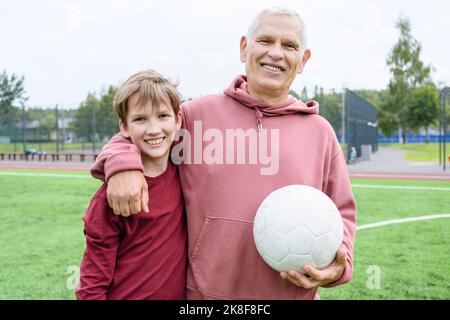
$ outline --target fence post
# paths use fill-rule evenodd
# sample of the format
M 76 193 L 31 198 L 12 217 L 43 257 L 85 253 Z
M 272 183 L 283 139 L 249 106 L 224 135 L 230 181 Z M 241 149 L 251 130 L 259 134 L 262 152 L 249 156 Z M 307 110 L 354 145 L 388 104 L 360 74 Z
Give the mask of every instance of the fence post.
M 446 110 L 447 100 L 447 96 L 450 92 L 450 87 L 446 87 L 441 90 L 439 100 L 439 158 L 439 165 L 441 165 L 441 156 L 442 160 L 443 170 L 446 171 L 447 161 L 446 142 L 447 144 L 447 117 Z
M 25 105 L 22 101 L 22 134 L 23 152 L 25 155 L 26 151 L 26 139 L 25 134 L 26 128 L 25 111 Z
M 96 106 L 94 103 L 93 108 L 92 116 L 93 132 L 93 152 L 95 155 L 96 151 Z

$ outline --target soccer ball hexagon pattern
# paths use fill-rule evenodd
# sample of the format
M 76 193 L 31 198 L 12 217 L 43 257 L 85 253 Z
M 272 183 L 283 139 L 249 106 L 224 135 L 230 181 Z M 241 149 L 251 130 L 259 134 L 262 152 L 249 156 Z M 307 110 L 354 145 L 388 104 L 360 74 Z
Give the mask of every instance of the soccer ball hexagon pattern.
M 303 264 L 309 264 L 319 269 L 327 267 L 334 259 L 337 251 L 341 245 L 343 238 L 343 225 L 342 218 L 334 202 L 325 194 L 319 190 L 305 185 L 291 185 L 276 190 L 267 196 L 261 204 L 257 211 L 254 222 L 253 233 L 256 247 L 263 260 L 271 267 L 279 272 L 283 271 L 296 270 L 303 273 L 302 268 Z

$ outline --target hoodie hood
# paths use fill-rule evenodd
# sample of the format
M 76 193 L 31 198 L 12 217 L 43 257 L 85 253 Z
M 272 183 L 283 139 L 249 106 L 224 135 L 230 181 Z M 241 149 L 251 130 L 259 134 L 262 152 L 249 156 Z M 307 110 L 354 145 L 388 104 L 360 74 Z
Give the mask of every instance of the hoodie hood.
M 298 113 L 315 114 L 319 114 L 319 103 L 315 101 L 308 101 L 306 103 L 291 96 L 287 96 L 289 98 L 282 102 L 274 104 L 270 104 L 253 97 L 248 94 L 247 85 L 247 77 L 243 75 L 239 75 L 233 80 L 231 84 L 223 93 L 236 99 L 248 108 L 259 109 L 264 116 L 276 116 L 286 114 Z
M 262 120 L 263 116 L 269 117 L 296 113 L 315 114 L 319 114 L 319 103 L 315 101 L 304 102 L 289 95 L 285 101 L 274 104 L 270 104 L 253 97 L 248 94 L 247 85 L 247 77 L 243 75 L 239 75 L 233 80 L 231 84 L 224 92 L 227 95 L 237 100 L 247 107 L 255 110 L 256 114 L 258 130 L 262 131 Z

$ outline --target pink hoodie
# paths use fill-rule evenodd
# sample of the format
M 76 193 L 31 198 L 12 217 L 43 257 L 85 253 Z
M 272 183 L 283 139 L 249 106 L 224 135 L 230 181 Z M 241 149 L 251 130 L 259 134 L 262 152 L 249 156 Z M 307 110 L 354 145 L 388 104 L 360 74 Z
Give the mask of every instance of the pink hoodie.
M 341 213 L 344 224 L 344 244 L 348 251 L 346 267 L 343 276 L 329 287 L 345 283 L 351 280 L 356 218 L 356 208 L 342 151 L 330 124 L 318 114 L 318 102 L 304 103 L 290 96 L 284 103 L 269 105 L 248 95 L 245 76 L 238 76 L 224 94 L 207 96 L 183 103 L 183 126 L 191 135 L 191 147 L 184 150 L 185 156 L 192 164 L 180 164 L 180 175 L 187 213 L 189 262 L 187 280 L 187 299 L 315 299 L 317 290 L 300 288 L 284 280 L 262 260 L 256 249 L 253 238 L 253 222 L 256 211 L 265 197 L 274 190 L 291 184 L 305 184 L 323 191 L 333 200 Z M 91 171 L 94 177 L 107 179 L 117 172 L 132 169 L 143 170 L 138 150 L 127 140 L 117 135 L 103 150 Z M 226 143 L 227 132 L 236 133 L 238 129 L 248 134 L 244 156 L 239 160 L 239 143 Z M 259 144 L 265 137 L 271 142 L 260 145 L 258 157 L 252 158 L 251 138 L 256 138 Z M 193 133 L 201 131 L 204 135 L 199 137 Z M 199 142 L 203 148 L 198 152 Z

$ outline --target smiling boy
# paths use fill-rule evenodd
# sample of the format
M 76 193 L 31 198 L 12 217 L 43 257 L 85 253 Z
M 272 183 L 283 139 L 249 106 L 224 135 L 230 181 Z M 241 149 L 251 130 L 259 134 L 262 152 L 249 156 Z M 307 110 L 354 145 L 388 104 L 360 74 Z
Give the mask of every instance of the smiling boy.
M 85 224 L 86 248 L 80 270 L 80 285 L 76 292 L 77 299 L 134 299 L 165 299 L 178 300 L 185 299 L 186 261 L 186 229 L 184 207 L 179 177 L 177 169 L 169 159 L 170 150 L 176 131 L 181 127 L 180 95 L 173 84 L 154 71 L 144 71 L 131 76 L 116 93 L 113 104 L 119 118 L 119 124 L 122 136 L 131 141 L 130 147 L 139 153 L 144 169 L 144 175 L 150 194 L 149 213 L 143 212 L 126 218 L 113 215 L 113 209 L 109 207 L 106 192 L 107 184 L 103 185 L 94 196 L 83 218 Z

